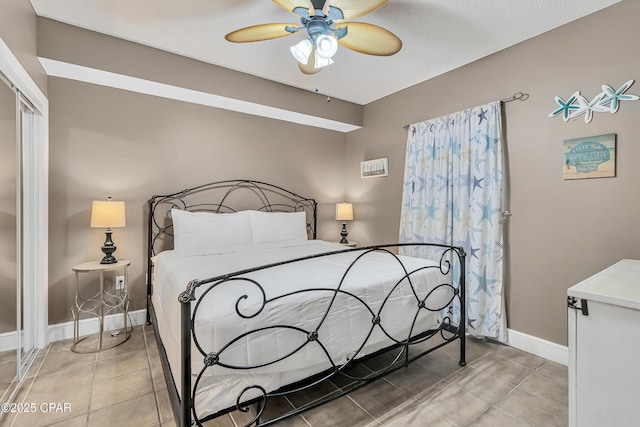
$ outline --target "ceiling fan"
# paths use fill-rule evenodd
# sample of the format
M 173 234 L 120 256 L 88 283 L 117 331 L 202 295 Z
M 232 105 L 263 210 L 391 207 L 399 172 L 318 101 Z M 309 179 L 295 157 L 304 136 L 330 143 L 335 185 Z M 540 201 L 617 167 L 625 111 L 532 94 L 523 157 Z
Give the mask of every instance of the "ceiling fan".
M 274 39 L 294 34 L 304 29 L 309 36 L 291 48 L 292 55 L 297 59 L 300 70 L 307 75 L 319 72 L 323 67 L 333 63 L 332 58 L 338 48 L 338 44 L 354 51 L 371 55 L 388 56 L 395 54 L 402 48 L 402 42 L 396 35 L 381 27 L 366 23 L 348 21 L 372 12 L 385 4 L 390 0 L 272 0 L 276 4 L 300 17 L 300 24 L 271 23 L 252 26 L 236 30 L 226 35 L 225 39 L 231 42 L 241 43 Z

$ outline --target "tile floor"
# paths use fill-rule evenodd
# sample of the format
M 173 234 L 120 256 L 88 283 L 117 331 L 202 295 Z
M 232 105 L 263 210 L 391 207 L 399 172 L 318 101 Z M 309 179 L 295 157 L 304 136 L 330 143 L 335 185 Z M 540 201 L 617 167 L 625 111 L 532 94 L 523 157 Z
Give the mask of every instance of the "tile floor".
M 14 382 L 16 371 L 16 364 L 17 360 L 16 350 L 11 350 L 9 351 L 4 351 L 0 352 L 0 402 L 4 402 L 8 398 L 10 393 L 14 386 Z
M 457 347 L 447 346 L 390 375 L 335 401 L 286 420 L 278 425 L 307 427 L 330 426 L 444 426 L 492 426 L 567 426 L 567 368 L 539 357 L 500 344 L 469 339 L 467 355 L 468 366 L 462 368 L 457 365 Z M 59 407 L 47 412 L 11 414 L 0 421 L 1 427 L 78 426 L 130 426 L 134 427 L 175 426 L 154 336 L 150 328 L 140 326 L 135 328 L 129 341 L 118 347 L 95 354 L 82 355 L 70 352 L 70 341 L 55 342 L 39 355 L 15 400 L 19 403 L 70 403 L 71 411 Z M 268 412 L 278 411 L 313 400 L 315 394 L 306 392 L 281 399 Z M 227 427 L 241 426 L 250 418 L 249 414 L 224 416 L 206 423 L 207 427 Z M 384 356 L 369 360 L 363 370 L 384 362 Z M 330 390 L 341 386 L 340 380 L 323 388 Z

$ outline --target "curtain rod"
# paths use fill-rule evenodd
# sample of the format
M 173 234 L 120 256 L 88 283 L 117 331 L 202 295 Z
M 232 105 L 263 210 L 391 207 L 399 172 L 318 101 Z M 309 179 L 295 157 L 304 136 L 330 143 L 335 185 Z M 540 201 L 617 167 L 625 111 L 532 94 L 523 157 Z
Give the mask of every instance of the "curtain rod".
M 511 102 L 517 100 L 521 101 L 525 101 L 529 98 L 529 94 L 521 92 L 516 92 L 510 97 L 505 99 L 501 99 L 500 102 L 502 103 L 506 103 Z M 409 124 L 403 126 L 403 127 L 406 131 L 410 126 Z
M 529 98 L 529 94 L 521 92 L 516 92 L 509 98 L 500 100 L 500 102 L 505 103 L 511 102 L 517 100 L 521 101 L 525 101 Z

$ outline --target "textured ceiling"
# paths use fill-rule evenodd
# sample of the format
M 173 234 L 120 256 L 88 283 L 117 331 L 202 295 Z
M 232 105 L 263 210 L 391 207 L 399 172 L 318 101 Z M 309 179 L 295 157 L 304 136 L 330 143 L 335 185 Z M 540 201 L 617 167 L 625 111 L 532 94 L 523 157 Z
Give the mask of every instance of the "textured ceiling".
M 297 16 L 265 0 L 30 0 L 38 15 L 203 61 L 307 90 L 314 91 L 363 105 L 488 55 L 616 3 L 621 0 L 392 0 L 380 9 L 355 20 L 379 25 L 398 35 L 404 41 L 401 51 L 392 57 L 375 57 L 353 52 L 341 46 L 334 58 L 335 63 L 316 75 L 301 74 L 288 48 L 303 39 L 302 34 L 261 42 L 238 44 L 227 42 L 224 35 L 238 28 L 269 22 L 298 24 Z

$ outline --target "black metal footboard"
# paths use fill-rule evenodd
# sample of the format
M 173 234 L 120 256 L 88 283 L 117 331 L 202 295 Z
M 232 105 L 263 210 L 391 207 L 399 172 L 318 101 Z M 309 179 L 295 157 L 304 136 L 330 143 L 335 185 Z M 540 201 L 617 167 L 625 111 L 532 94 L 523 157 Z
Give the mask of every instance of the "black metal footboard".
M 198 425 L 207 420 L 234 410 L 247 411 L 248 405 L 257 404 L 256 416 L 247 425 L 268 425 L 335 399 L 375 380 L 449 343 L 459 342 L 459 365 L 465 366 L 465 251 L 459 247 L 434 244 L 411 244 L 407 243 L 332 251 L 267 265 L 207 279 L 191 281 L 179 298 L 181 305 L 181 347 L 182 357 L 180 426 L 185 427 L 194 423 Z M 198 391 L 202 384 L 216 376 L 211 372 L 261 372 L 295 359 L 299 364 L 302 354 L 311 354 L 322 361 L 318 372 L 272 391 L 259 383 L 249 384 L 237 393 L 234 404 L 219 408 L 214 413 L 200 412 L 198 406 Z M 342 256 L 349 253 L 354 258 L 336 283 L 328 283 L 271 296 L 260 281 L 260 274 L 284 265 Z M 247 326 L 243 332 L 215 346 L 198 332 L 197 322 L 200 311 L 208 309 L 205 297 L 236 287 L 239 282 L 247 286 L 234 300 L 235 306 L 228 311 Z M 361 294 L 346 287 L 345 283 L 362 262 L 376 256 L 388 257 L 399 272 L 387 286 L 383 296 L 370 305 L 365 291 Z M 338 377 L 349 378 L 350 385 L 331 395 L 268 420 L 262 418 L 271 398 L 301 391 Z M 350 307 L 365 320 L 358 324 L 366 324 L 353 348 L 335 350 L 326 344 L 326 325 L 340 303 Z M 281 331 L 299 338 L 284 353 L 272 356 L 263 355 L 255 362 L 239 362 L 229 355 L 242 344 Z M 289 299 L 308 297 L 317 298 L 319 316 L 301 323 L 295 318 L 283 323 L 271 324 L 258 321 L 261 314 Z M 350 368 L 364 358 L 390 349 L 397 352 L 388 366 L 365 375 L 355 375 Z M 402 304 L 405 319 L 400 330 L 397 326 L 397 317 L 389 319 L 388 305 Z M 425 258 L 435 261 L 407 268 L 407 256 Z M 203 360 L 200 372 L 192 372 L 192 360 Z M 438 283 L 426 286 L 424 277 L 438 277 Z M 246 308 L 246 301 L 251 298 L 258 303 Z

